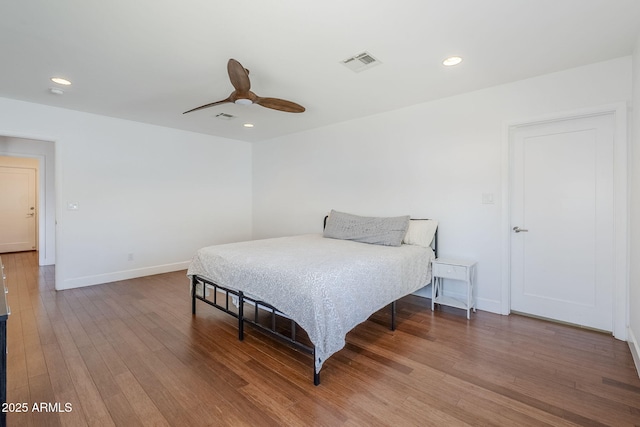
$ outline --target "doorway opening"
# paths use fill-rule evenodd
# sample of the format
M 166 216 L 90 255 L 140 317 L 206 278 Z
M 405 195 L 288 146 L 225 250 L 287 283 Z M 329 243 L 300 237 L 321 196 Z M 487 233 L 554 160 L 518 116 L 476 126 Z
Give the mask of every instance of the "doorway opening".
M 19 252 L 38 250 L 37 223 L 39 212 L 37 200 L 38 188 L 39 160 L 34 158 L 28 158 L 0 156 L 0 253 Z
M 38 252 L 38 261 L 41 266 L 55 264 L 55 158 L 55 142 L 9 136 L 0 136 L 0 166 L 5 165 L 15 168 L 26 165 L 32 165 L 27 167 L 35 167 L 37 171 L 36 191 L 34 207 L 35 227 L 35 248 Z M 25 216 L 31 213 L 28 206 Z

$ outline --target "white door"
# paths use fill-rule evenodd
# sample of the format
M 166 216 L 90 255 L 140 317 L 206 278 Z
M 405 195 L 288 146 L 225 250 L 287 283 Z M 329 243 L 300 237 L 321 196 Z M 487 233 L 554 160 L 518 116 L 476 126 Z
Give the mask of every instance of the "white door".
M 511 196 L 511 310 L 607 331 L 613 330 L 614 252 L 613 148 L 614 144 L 614 114 L 597 115 L 517 127 L 510 131 L 512 192 Z
M 26 168 L 0 167 L 0 253 L 35 250 L 36 246 L 36 204 L 35 170 Z

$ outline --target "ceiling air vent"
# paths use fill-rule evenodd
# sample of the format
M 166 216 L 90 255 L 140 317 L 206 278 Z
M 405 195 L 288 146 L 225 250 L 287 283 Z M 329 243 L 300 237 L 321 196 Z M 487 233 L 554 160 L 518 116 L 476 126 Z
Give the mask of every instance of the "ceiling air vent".
M 215 117 L 219 119 L 226 120 L 230 120 L 236 117 L 230 114 L 224 113 L 218 113 Z
M 355 72 L 360 72 L 364 70 L 372 67 L 381 63 L 380 61 L 367 52 L 364 52 L 359 54 L 341 61 L 343 65 Z

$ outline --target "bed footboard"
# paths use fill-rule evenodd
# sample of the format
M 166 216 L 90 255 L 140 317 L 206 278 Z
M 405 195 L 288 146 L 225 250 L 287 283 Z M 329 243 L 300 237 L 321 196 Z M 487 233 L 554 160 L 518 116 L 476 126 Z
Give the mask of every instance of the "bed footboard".
M 244 326 L 245 322 L 273 337 L 285 342 L 293 347 L 313 356 L 314 385 L 320 385 L 320 376 L 315 367 L 315 347 L 299 341 L 296 337 L 297 325 L 295 321 L 289 318 L 272 305 L 247 296 L 243 292 L 230 289 L 193 274 L 191 281 L 192 315 L 196 315 L 196 300 L 202 301 L 238 319 L 238 338 L 241 342 L 244 337 Z M 283 334 L 276 327 L 276 318 L 287 318 L 290 322 L 290 334 Z M 260 310 L 268 312 L 269 322 L 260 321 Z M 211 291 L 212 297 L 207 298 L 207 289 Z M 201 286 L 202 294 L 198 294 L 198 286 Z M 238 308 L 233 310 L 232 305 Z

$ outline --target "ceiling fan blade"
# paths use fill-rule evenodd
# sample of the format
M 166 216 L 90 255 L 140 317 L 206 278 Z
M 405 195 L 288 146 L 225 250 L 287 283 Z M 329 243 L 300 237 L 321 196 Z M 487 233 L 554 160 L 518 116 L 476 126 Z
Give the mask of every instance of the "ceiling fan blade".
M 275 98 L 267 98 L 257 97 L 257 99 L 253 102 L 264 107 L 281 111 L 295 113 L 301 113 L 305 111 L 305 107 L 291 101 Z
M 227 68 L 230 80 L 233 86 L 238 92 L 243 93 L 247 92 L 251 89 L 250 80 L 248 76 L 248 72 L 239 62 L 234 59 L 229 59 Z
M 242 66 L 236 59 L 229 59 L 227 67 L 230 80 L 235 89 L 226 99 L 207 104 L 187 111 L 182 114 L 185 114 L 225 103 L 232 103 L 244 105 L 255 103 L 264 107 L 280 111 L 294 113 L 302 113 L 306 108 L 294 102 L 276 98 L 262 98 L 258 96 L 250 90 L 251 86 L 249 76 L 249 71 Z
M 231 102 L 230 98 L 229 98 L 222 100 L 207 104 L 187 111 L 182 114 L 186 114 L 195 111 L 211 107 L 217 105 L 225 103 Z

